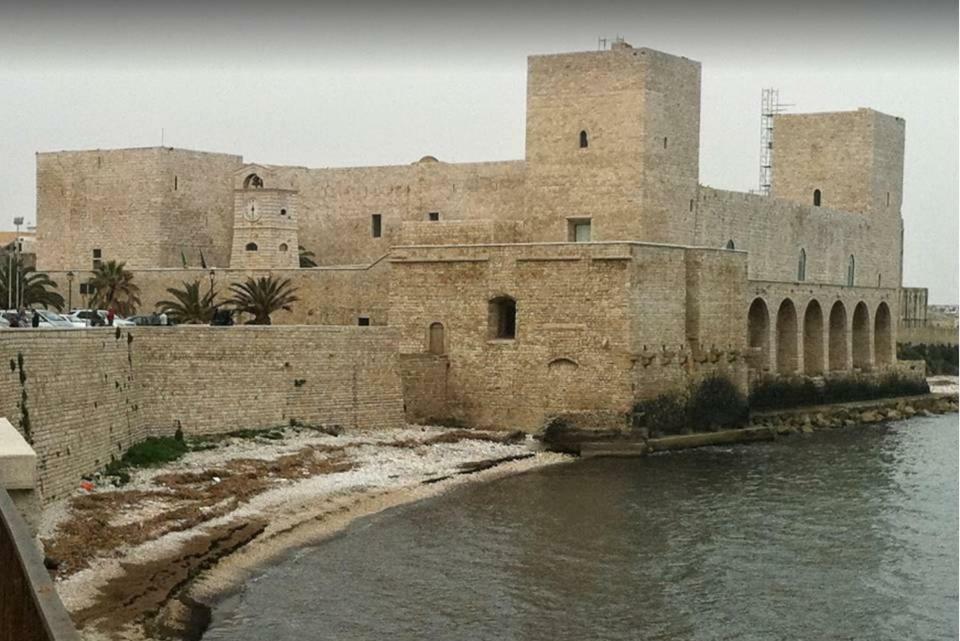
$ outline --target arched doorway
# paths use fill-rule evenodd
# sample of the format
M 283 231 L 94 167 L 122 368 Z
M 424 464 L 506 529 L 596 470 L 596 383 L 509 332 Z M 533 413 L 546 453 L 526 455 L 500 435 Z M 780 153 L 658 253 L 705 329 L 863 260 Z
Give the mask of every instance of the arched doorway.
M 853 367 L 865 370 L 869 370 L 871 365 L 870 354 L 870 338 L 869 315 L 868 309 L 865 303 L 861 302 L 856 305 L 853 316 L 852 339 L 852 343 Z
M 750 306 L 748 314 L 748 344 L 750 348 L 758 348 L 760 353 L 760 363 L 761 369 L 768 369 L 770 365 L 769 332 L 769 312 L 766 303 L 760 298 L 756 298 Z
M 847 316 L 843 302 L 837 301 L 832 307 L 829 320 L 829 369 L 833 371 L 848 369 L 847 330 Z
M 778 311 L 776 328 L 777 334 L 777 372 L 785 374 L 791 374 L 797 372 L 798 339 L 797 313 L 793 303 L 790 299 L 785 299 L 781 304 Z
M 804 372 L 808 375 L 819 375 L 823 373 L 824 340 L 823 317 L 821 307 L 815 299 L 808 303 L 804 317 Z
M 432 354 L 441 355 L 445 353 L 444 332 L 443 324 L 439 322 L 433 322 L 429 327 L 429 340 L 428 351 Z
M 877 367 L 884 367 L 891 364 L 893 354 L 892 353 L 891 318 L 889 308 L 885 302 L 881 302 L 876 311 L 875 317 L 874 334 L 874 358 Z

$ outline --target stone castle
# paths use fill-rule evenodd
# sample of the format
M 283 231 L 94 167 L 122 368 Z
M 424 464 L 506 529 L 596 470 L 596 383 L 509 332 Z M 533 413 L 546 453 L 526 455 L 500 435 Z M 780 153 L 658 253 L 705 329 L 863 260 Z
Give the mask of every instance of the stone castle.
M 37 263 L 79 304 L 85 295 L 81 275 L 103 260 L 121 260 L 133 271 L 147 309 L 184 281 L 200 279 L 219 289 L 245 276 L 271 274 L 292 279 L 302 300 L 291 313 L 278 314 L 275 323 L 392 326 L 407 415 L 411 420 L 456 420 L 476 426 L 539 428 L 550 414 L 625 411 L 637 400 L 676 389 L 714 372 L 723 372 L 744 389 L 761 376 L 883 370 L 894 366 L 902 266 L 903 228 L 901 215 L 905 122 L 873 110 L 776 116 L 771 196 L 718 190 L 699 184 L 700 63 L 620 42 L 610 50 L 529 57 L 524 160 L 451 164 L 429 156 L 401 166 L 317 169 L 244 163 L 240 156 L 165 148 L 54 152 L 37 154 Z M 319 268 L 299 268 L 298 247 L 314 252 Z

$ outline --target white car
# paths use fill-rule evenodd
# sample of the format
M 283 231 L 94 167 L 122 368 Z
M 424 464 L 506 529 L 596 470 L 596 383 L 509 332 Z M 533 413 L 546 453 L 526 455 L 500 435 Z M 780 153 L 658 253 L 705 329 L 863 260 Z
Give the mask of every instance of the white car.
M 51 329 L 75 329 L 83 326 L 76 324 L 66 317 L 56 313 L 45 310 L 32 310 L 32 314 L 39 316 L 39 323 L 38 328 Z M 32 317 L 30 323 L 28 327 L 32 326 Z
M 71 312 L 67 317 L 74 323 L 82 323 L 82 326 L 88 327 L 93 326 L 107 326 L 107 312 L 103 310 L 78 309 Z M 115 316 L 113 326 L 132 326 L 136 323 Z M 98 320 L 94 321 L 95 317 Z

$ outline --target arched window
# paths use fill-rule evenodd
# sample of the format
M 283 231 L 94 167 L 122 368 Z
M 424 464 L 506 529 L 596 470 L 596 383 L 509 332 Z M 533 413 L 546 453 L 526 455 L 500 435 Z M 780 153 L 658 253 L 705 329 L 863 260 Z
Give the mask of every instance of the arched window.
M 850 255 L 848 261 L 848 265 L 846 283 L 850 287 L 854 286 L 855 278 L 855 257 L 852 255 Z
M 257 251 L 258 247 L 256 243 L 252 242 L 245 244 L 245 250 L 248 251 Z
M 801 282 L 805 281 L 806 275 L 806 262 L 807 258 L 806 254 L 805 249 L 801 248 L 798 261 L 797 280 Z
M 489 337 L 492 339 L 502 339 L 511 340 L 515 338 L 516 334 L 516 301 L 512 298 L 508 296 L 499 296 L 489 301 L 489 313 L 488 317 L 489 325 Z
M 256 173 L 252 173 L 246 177 L 243 184 L 243 189 L 252 189 L 250 188 L 258 189 L 263 187 L 263 181 Z
M 428 349 L 429 353 L 439 355 L 445 353 L 444 336 L 444 328 L 442 323 L 438 322 L 433 322 L 429 327 L 429 340 Z
M 725 249 L 729 250 L 733 250 L 735 249 L 735 245 L 734 241 L 731 239 L 729 240 L 728 240 L 725 246 Z
M 579 147 L 582 149 L 588 147 L 588 136 L 586 130 L 581 130 L 579 134 Z
M 821 192 L 819 189 L 815 189 L 813 193 L 813 205 L 817 207 L 821 206 Z
M 285 243 L 281 243 L 279 246 L 279 251 L 282 252 L 287 252 L 288 250 L 288 245 Z

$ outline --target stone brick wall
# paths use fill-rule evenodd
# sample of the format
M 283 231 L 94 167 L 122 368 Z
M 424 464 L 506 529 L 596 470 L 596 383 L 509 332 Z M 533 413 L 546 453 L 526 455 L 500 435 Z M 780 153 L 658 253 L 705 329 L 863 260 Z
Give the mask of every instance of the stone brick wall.
M 268 276 L 291 280 L 300 301 L 293 304 L 290 312 L 280 311 L 272 316 L 273 324 L 357 325 L 360 317 L 368 318 L 371 325 L 387 325 L 389 263 L 385 259 L 372 264 L 360 267 L 338 267 L 282 270 L 194 269 L 151 269 L 133 270 L 135 283 L 141 290 L 141 313 L 150 314 L 158 301 L 172 299 L 166 288 L 182 289 L 184 282 L 202 281 L 202 293 L 209 289 L 212 271 L 214 288 L 219 294 L 217 301 L 228 299 L 230 284 L 252 278 Z M 87 297 L 81 295 L 79 289 L 81 282 L 89 278 L 89 273 L 79 273 L 73 280 L 71 297 L 74 308 L 84 308 L 87 304 Z M 69 281 L 64 272 L 49 272 L 67 302 Z
M 30 438 L 37 453 L 40 488 L 45 501 L 56 500 L 74 489 L 82 476 L 93 472 L 148 435 L 172 435 L 179 423 L 187 434 L 204 434 L 287 424 L 291 419 L 363 428 L 397 427 L 403 422 L 402 390 L 396 361 L 397 334 L 390 328 L 293 326 L 213 328 L 205 327 L 62 330 L 0 332 L 0 356 L 4 365 L 0 379 L 0 413 Z
M 448 404 L 449 397 L 447 372 L 449 367 L 449 362 L 447 356 L 427 353 L 407 353 L 398 355 L 403 387 L 404 410 L 407 422 L 414 424 L 433 424 L 450 422 L 452 417 Z
M 181 252 L 194 264 L 198 264 L 201 249 L 209 266 L 226 266 L 229 260 L 233 221 L 232 172 L 242 163 L 239 156 L 160 147 L 154 148 L 37 153 L 37 257 L 39 270 L 91 269 L 94 249 L 99 249 L 103 260 L 123 260 L 132 268 L 176 267 L 182 265 Z
M 745 257 L 742 253 L 635 243 L 535 244 L 399 248 L 392 258 L 391 321 L 400 331 L 400 351 L 405 355 L 429 352 L 431 324 L 442 324 L 447 359 L 446 386 L 450 415 L 471 425 L 537 430 L 548 415 L 571 411 L 604 410 L 626 412 L 636 400 L 686 384 L 690 376 L 712 366 L 695 362 L 687 345 L 687 255 L 691 255 L 691 288 L 717 290 L 697 301 L 699 324 L 693 337 L 721 336 L 729 343 L 723 348 L 743 360 Z M 491 326 L 491 301 L 506 295 L 516 302 L 516 332 L 513 339 L 499 338 Z

